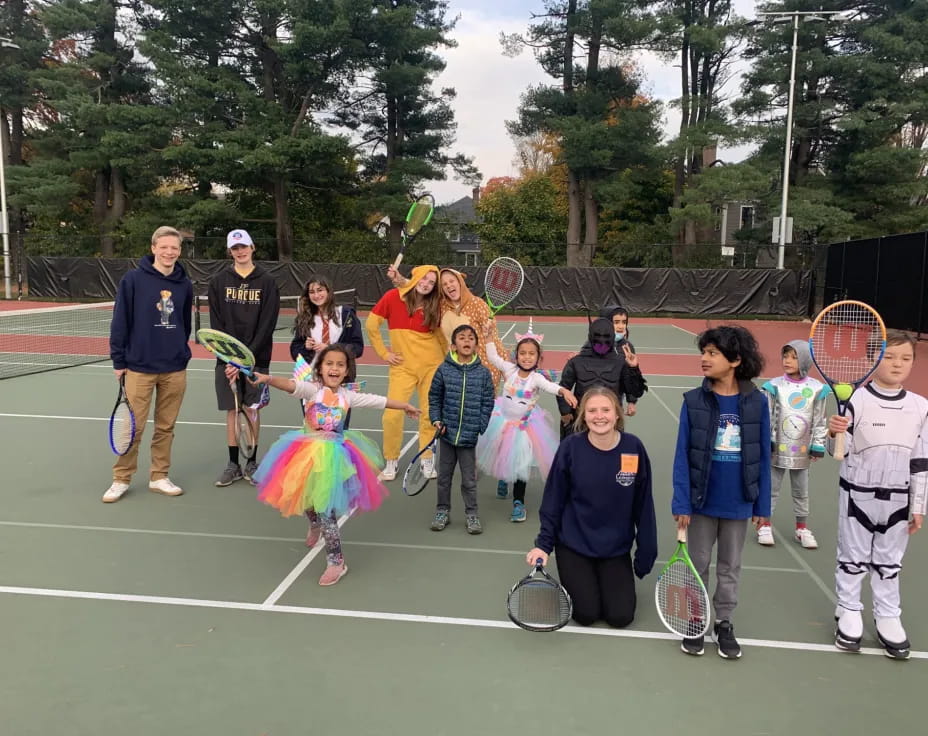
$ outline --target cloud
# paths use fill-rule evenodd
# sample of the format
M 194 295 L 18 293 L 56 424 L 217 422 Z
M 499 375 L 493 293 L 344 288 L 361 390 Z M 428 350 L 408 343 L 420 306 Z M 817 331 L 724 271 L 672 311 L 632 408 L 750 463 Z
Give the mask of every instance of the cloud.
M 517 175 L 517 168 L 513 163 L 515 149 L 505 127 L 505 121 L 515 119 L 522 94 L 531 85 L 558 83 L 543 72 L 529 50 L 514 58 L 504 57 L 499 41 L 500 33 L 523 33 L 529 25 L 531 11 L 541 12 L 541 0 L 460 0 L 451 4 L 451 12 L 460 14 L 457 25 L 451 35 L 459 43 L 456 48 L 441 51 L 448 67 L 437 79 L 436 87 L 455 87 L 458 96 L 453 103 L 457 125 L 457 142 L 453 150 L 473 157 L 486 182 L 491 177 Z M 647 94 L 666 103 L 679 96 L 679 67 L 650 53 L 635 54 L 634 60 L 642 70 Z M 471 194 L 469 186 L 450 179 L 431 183 L 431 190 L 439 203 L 446 203 Z M 680 115 L 677 109 L 665 103 L 663 126 L 666 138 L 674 135 L 679 128 Z M 743 16 L 753 16 L 754 0 L 735 0 L 736 11 Z M 721 149 L 720 154 L 730 161 L 740 159 L 750 150 L 740 146 L 736 149 Z M 739 81 L 735 78 L 726 89 L 730 95 L 737 92 Z

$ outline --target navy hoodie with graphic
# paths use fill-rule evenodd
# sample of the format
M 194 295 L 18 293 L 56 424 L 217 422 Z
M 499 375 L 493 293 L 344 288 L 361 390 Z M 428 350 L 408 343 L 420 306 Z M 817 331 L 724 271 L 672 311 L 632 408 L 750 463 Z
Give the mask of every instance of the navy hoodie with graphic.
M 177 261 L 171 274 L 166 276 L 154 268 L 154 255 L 146 255 L 139 260 L 138 268 L 127 273 L 119 283 L 110 331 L 110 353 L 114 369 L 128 369 L 136 372 L 154 374 L 185 370 L 191 357 L 191 351 L 188 343 L 191 331 L 192 307 L 192 285 L 182 265 Z

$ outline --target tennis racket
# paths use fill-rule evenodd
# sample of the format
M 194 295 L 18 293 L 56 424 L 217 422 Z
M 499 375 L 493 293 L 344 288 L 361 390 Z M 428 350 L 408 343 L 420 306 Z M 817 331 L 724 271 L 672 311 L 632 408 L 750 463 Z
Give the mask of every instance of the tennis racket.
M 253 353 L 244 343 L 226 333 L 209 328 L 202 328 L 196 332 L 197 341 L 220 360 L 237 368 L 247 376 L 253 377 L 253 370 L 255 366 L 255 359 Z
M 529 631 L 545 632 L 558 630 L 567 624 L 572 614 L 572 602 L 570 596 L 560 583 L 545 571 L 540 557 L 536 562 L 533 570 L 514 585 L 509 592 L 507 599 L 507 609 L 509 618 L 518 626 Z
M 109 423 L 109 441 L 112 451 L 117 455 L 121 456 L 126 454 L 133 443 L 136 433 L 136 426 L 135 417 L 128 400 L 125 389 L 125 372 L 120 377 L 117 401 L 112 412 Z
M 710 603 L 707 591 L 688 554 L 687 547 L 687 533 L 685 529 L 678 529 L 677 537 L 678 544 L 675 552 L 659 574 L 655 588 L 655 601 L 659 617 L 668 630 L 684 638 L 697 638 L 706 634 L 710 624 Z
M 233 394 L 235 403 L 235 437 L 240 451 L 246 460 L 250 460 L 255 452 L 256 440 L 253 423 L 240 399 L 240 393 L 242 377 L 241 373 L 235 378 L 230 380 L 230 388 Z
M 393 269 L 398 269 L 403 259 L 406 247 L 411 244 L 420 231 L 429 223 L 434 213 L 434 198 L 429 193 L 421 196 L 411 204 L 406 216 L 401 235 L 401 248 L 393 264 Z
M 427 453 L 431 451 L 434 463 L 438 439 L 444 427 L 438 426 L 432 439 L 426 447 L 419 451 L 416 455 L 410 462 L 404 474 L 403 485 L 403 491 L 408 496 L 416 496 L 427 486 L 431 476 L 425 472 L 422 467 L 422 462 L 423 456 Z
M 485 298 L 493 316 L 507 305 L 514 301 L 521 291 L 524 283 L 524 272 L 522 266 L 514 259 L 507 257 L 501 257 L 494 260 L 487 269 L 485 276 Z
M 882 360 L 886 347 L 886 330 L 882 318 L 871 306 L 859 301 L 845 300 L 829 305 L 818 314 L 811 327 L 809 343 L 812 359 L 824 379 L 835 395 L 839 415 L 844 416 L 853 393 L 866 382 Z M 839 460 L 844 458 L 845 435 L 842 433 L 836 436 L 834 457 Z

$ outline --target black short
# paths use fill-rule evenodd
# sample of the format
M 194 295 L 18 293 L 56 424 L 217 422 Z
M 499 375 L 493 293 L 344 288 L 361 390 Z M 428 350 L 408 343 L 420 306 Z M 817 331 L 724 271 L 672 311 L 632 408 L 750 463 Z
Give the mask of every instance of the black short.
M 218 360 L 215 369 L 215 387 L 218 409 L 222 411 L 235 411 L 235 402 L 229 382 L 225 375 L 226 364 Z M 268 402 L 266 398 L 263 402 L 262 395 L 268 390 L 266 386 L 255 386 L 243 378 L 238 381 L 241 390 L 240 399 L 244 406 L 250 406 Z M 266 373 L 268 369 L 264 367 L 257 367 L 258 372 Z

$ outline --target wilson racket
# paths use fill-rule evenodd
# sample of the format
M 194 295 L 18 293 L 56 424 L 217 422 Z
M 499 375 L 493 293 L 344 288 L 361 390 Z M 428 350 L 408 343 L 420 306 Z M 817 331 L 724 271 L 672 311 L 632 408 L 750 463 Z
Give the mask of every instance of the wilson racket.
M 494 260 L 487 269 L 485 276 L 485 298 L 492 314 L 494 315 L 517 298 L 522 289 L 524 281 L 524 272 L 522 266 L 514 259 L 507 257 L 501 257 Z
M 239 369 L 245 375 L 252 377 L 255 360 L 253 353 L 244 343 L 226 333 L 209 328 L 202 328 L 196 332 L 197 341 L 220 360 Z
M 235 378 L 230 380 L 230 388 L 233 394 L 235 403 L 235 437 L 240 451 L 246 460 L 250 460 L 255 452 L 256 440 L 254 426 L 248 412 L 242 403 L 240 397 L 242 375 L 241 373 Z
M 545 571 L 540 557 L 536 562 L 534 569 L 511 588 L 507 598 L 507 609 L 509 618 L 518 626 L 529 631 L 545 632 L 558 630 L 567 624 L 572 614 L 572 602 L 570 596 L 560 583 Z
M 112 451 L 117 455 L 121 456 L 126 454 L 133 443 L 136 433 L 136 426 L 135 417 L 127 398 L 125 390 L 125 373 L 119 378 L 119 389 L 116 403 L 112 412 L 109 423 L 109 441 Z
M 839 415 L 844 416 L 853 393 L 866 382 L 882 360 L 886 347 L 886 330 L 882 318 L 873 308 L 863 302 L 846 300 L 829 305 L 818 314 L 811 327 L 809 343 L 812 359 L 824 379 L 835 395 Z M 836 437 L 834 457 L 839 460 L 844 458 L 845 434 L 841 433 Z
M 393 264 L 393 269 L 398 269 L 403 259 L 406 247 L 411 244 L 420 231 L 429 223 L 434 213 L 434 198 L 429 194 L 425 194 L 413 202 L 407 212 L 401 235 L 401 248 Z
M 435 432 L 432 439 L 426 447 L 419 451 L 416 455 L 410 462 L 404 474 L 403 485 L 403 491 L 408 496 L 415 496 L 422 492 L 427 485 L 431 477 L 430 473 L 426 473 L 422 466 L 422 461 L 426 453 L 431 452 L 434 466 L 434 461 L 437 456 L 436 451 L 439 436 L 443 428 L 439 427 Z
M 659 617 L 668 630 L 684 638 L 696 638 L 705 635 L 709 628 L 711 616 L 708 593 L 688 554 L 686 541 L 687 534 L 685 529 L 678 529 L 677 536 L 678 544 L 675 552 L 659 574 L 655 588 L 655 601 Z

